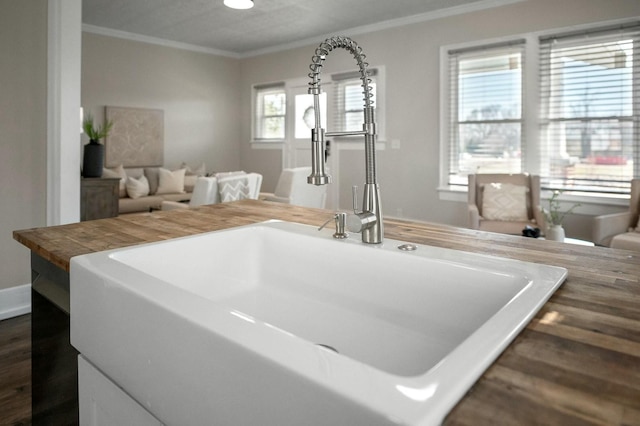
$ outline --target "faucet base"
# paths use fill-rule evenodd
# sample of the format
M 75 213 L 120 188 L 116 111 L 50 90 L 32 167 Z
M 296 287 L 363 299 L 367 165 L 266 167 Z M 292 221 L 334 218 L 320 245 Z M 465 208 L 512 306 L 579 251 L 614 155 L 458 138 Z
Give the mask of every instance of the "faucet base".
M 362 231 L 362 242 L 370 244 L 378 244 L 383 242 L 384 229 L 380 199 L 380 192 L 378 184 L 365 184 L 364 188 L 363 203 L 363 211 L 375 215 L 375 221 L 367 225 Z

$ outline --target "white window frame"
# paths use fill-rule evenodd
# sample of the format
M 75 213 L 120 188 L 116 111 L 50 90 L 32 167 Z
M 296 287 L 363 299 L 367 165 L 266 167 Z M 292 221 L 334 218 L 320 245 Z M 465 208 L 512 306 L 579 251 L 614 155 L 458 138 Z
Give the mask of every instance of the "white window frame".
M 258 84 L 253 85 L 252 90 L 252 96 L 251 115 L 252 125 L 251 146 L 255 149 L 279 149 L 284 145 L 290 125 L 288 123 L 294 119 L 293 114 L 296 112 L 289 108 L 290 104 L 289 99 L 291 96 L 291 88 L 295 87 L 299 87 L 303 80 L 305 84 L 310 80 L 307 78 L 295 78 L 276 83 Z M 285 138 L 281 139 L 271 139 L 259 138 L 257 134 L 258 117 L 257 116 L 257 99 L 258 91 L 275 87 L 282 87 L 287 98 L 287 108 L 285 116 Z M 372 69 L 376 69 L 376 99 L 373 105 L 375 113 L 377 142 L 382 143 L 386 142 L 386 88 L 385 79 L 386 75 L 384 66 L 371 66 Z M 361 138 L 345 137 L 335 138 L 345 142 L 359 142 Z M 336 131 L 332 128 L 332 121 L 333 117 L 327 117 L 327 127 L 326 131 Z M 331 81 L 331 76 L 345 74 L 342 72 L 329 73 L 326 79 Z M 333 103 L 334 99 L 328 99 L 327 103 Z M 384 146 L 379 146 L 379 149 L 384 149 Z
M 448 186 L 449 160 L 450 149 L 449 144 L 449 119 L 448 112 L 450 107 L 449 94 L 450 90 L 448 56 L 451 50 L 469 49 L 512 42 L 521 39 L 525 39 L 525 50 L 523 92 L 523 113 L 522 118 L 524 125 L 522 137 L 527 145 L 526 149 L 530 154 L 526 156 L 523 165 L 523 169 L 532 174 L 540 174 L 540 165 L 538 157 L 535 153 L 539 152 L 539 115 L 540 107 L 539 84 L 539 42 L 540 38 L 577 30 L 594 30 L 608 26 L 628 23 L 637 21 L 638 17 L 627 19 L 593 23 L 567 28 L 562 28 L 489 39 L 449 45 L 440 46 L 440 118 L 439 122 L 440 130 L 439 185 L 437 189 L 441 200 L 467 202 L 467 188 L 463 186 Z M 612 205 L 623 206 L 628 205 L 629 195 L 622 195 L 599 193 L 563 193 L 564 204 L 578 202 L 582 203 L 581 214 L 601 214 L 596 205 Z M 544 192 L 541 197 L 546 200 L 551 194 Z
M 262 84 L 254 85 L 252 88 L 252 142 L 261 144 L 268 143 L 283 143 L 287 135 L 287 127 L 289 110 L 287 106 L 288 93 L 284 82 L 277 82 L 279 83 Z M 258 103 L 258 97 L 264 92 L 270 92 L 275 91 L 282 92 L 285 96 L 285 113 L 282 117 L 284 118 L 283 128 L 284 134 L 282 138 L 269 138 L 263 137 L 259 130 L 263 116 L 258 116 L 260 109 Z
M 375 113 L 376 131 L 378 141 L 384 141 L 386 138 L 386 126 L 385 101 L 386 97 L 385 82 L 385 66 L 370 66 L 369 70 L 375 70 L 371 78 L 375 84 L 375 96 L 373 105 Z M 346 72 L 344 73 L 332 73 L 331 78 L 334 84 L 334 96 L 344 96 L 343 82 L 354 82 L 357 80 L 359 85 L 361 85 L 358 72 Z M 337 117 L 336 105 L 338 104 L 338 99 L 331 99 L 327 101 L 332 103 L 334 107 L 333 116 L 328 119 L 328 131 L 339 131 L 344 129 L 333 128 L 336 120 L 338 120 L 342 123 L 346 123 L 346 117 Z M 354 140 L 358 141 L 357 137 L 348 137 L 343 137 L 345 141 Z M 362 110 L 364 105 L 364 101 L 361 109 Z M 351 78 L 346 76 L 352 76 Z
M 545 154 L 551 157 L 560 158 L 557 153 L 564 154 L 565 161 L 570 160 L 569 150 L 577 151 L 575 144 L 570 148 L 568 137 L 564 147 L 554 146 L 564 138 L 556 138 L 553 131 L 564 133 L 568 121 L 575 125 L 578 120 L 587 127 L 613 126 L 619 130 L 623 123 L 630 125 L 632 132 L 634 166 L 630 171 L 632 178 L 640 176 L 640 139 L 638 133 L 639 129 L 637 122 L 639 101 L 637 87 L 634 96 L 631 89 L 629 94 L 634 105 L 630 105 L 631 109 L 625 112 L 612 113 L 606 117 L 599 113 L 593 114 L 585 113 L 589 100 L 583 92 L 577 101 L 575 91 L 568 95 L 563 90 L 576 81 L 587 79 L 598 79 L 595 68 L 579 67 L 578 77 L 570 76 L 566 86 L 556 74 L 561 74 L 569 68 L 564 68 L 564 61 L 560 59 L 568 49 L 578 49 L 578 54 L 584 54 L 587 46 L 607 44 L 608 48 L 619 44 L 622 29 L 630 36 L 629 29 L 638 37 L 637 20 L 625 28 L 621 25 L 599 26 L 592 31 L 574 31 L 541 39 L 539 53 L 541 64 L 540 81 L 546 83 L 546 92 L 541 91 L 540 132 L 540 143 L 545 146 L 544 138 L 549 138 L 546 143 L 554 147 Z M 593 181 L 588 173 L 567 178 L 559 174 L 554 175 L 549 168 L 541 173 L 541 183 L 561 186 L 576 185 L 581 188 L 574 191 L 594 192 L 598 193 L 592 185 L 608 188 L 614 193 L 622 190 L 621 186 L 628 182 L 627 178 L 620 180 L 620 175 L 609 175 L 608 179 Z M 635 66 L 631 68 L 631 83 L 640 81 L 640 71 L 637 64 L 640 47 L 637 42 L 633 49 Z M 597 140 L 598 131 L 594 131 L 596 142 L 591 140 L 589 144 L 589 152 L 601 152 L 605 143 L 610 148 L 610 138 Z M 614 80 L 618 84 L 604 87 L 606 95 L 610 97 L 620 89 L 622 81 Z M 583 108 L 580 115 L 575 112 L 576 103 L 581 102 L 576 106 Z M 585 154 L 582 139 L 580 145 L 581 156 Z M 622 154 L 622 135 L 620 141 L 621 145 L 617 151 Z M 572 112 L 567 111 L 567 104 L 573 108 Z M 601 46 L 599 52 L 605 51 Z M 550 162 L 545 165 L 550 168 Z M 544 69 L 543 64 L 549 68 Z
M 451 108 L 452 92 L 451 94 L 452 85 L 456 85 L 456 96 L 458 92 L 457 82 L 450 82 L 451 68 L 449 62 L 452 54 L 456 56 L 456 60 L 460 58 L 468 59 L 474 57 L 506 55 L 518 53 L 522 54 L 519 62 L 525 66 L 520 67 L 522 80 L 520 91 L 521 97 L 520 113 L 519 118 L 514 118 L 498 120 L 478 120 L 477 122 L 496 124 L 519 124 L 521 129 L 520 140 L 520 151 L 524 152 L 526 148 L 526 130 L 527 126 L 524 99 L 524 86 L 526 79 L 525 73 L 526 69 L 525 54 L 526 42 L 521 37 L 492 44 L 476 46 L 460 49 L 447 49 L 446 56 L 446 74 L 447 92 L 441 96 L 447 96 L 447 112 L 452 111 L 451 115 L 442 111 L 445 121 L 443 125 L 447 125 L 446 133 L 448 140 L 446 147 L 447 164 L 445 168 L 441 168 L 442 174 L 442 184 L 454 186 L 466 186 L 466 182 L 462 184 L 450 184 L 449 169 L 451 165 L 453 144 L 451 139 L 453 127 L 453 123 L 463 124 L 469 121 L 465 117 L 458 117 L 459 108 Z M 517 161 L 520 170 L 526 169 L 525 161 L 528 156 L 524 155 Z

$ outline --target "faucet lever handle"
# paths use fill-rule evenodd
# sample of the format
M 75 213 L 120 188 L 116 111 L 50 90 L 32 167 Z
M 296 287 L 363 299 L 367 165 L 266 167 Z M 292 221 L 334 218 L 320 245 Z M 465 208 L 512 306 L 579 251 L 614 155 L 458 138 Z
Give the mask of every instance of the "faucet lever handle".
M 352 200 L 353 210 L 354 214 L 358 214 L 358 187 L 357 185 L 353 185 L 352 188 Z

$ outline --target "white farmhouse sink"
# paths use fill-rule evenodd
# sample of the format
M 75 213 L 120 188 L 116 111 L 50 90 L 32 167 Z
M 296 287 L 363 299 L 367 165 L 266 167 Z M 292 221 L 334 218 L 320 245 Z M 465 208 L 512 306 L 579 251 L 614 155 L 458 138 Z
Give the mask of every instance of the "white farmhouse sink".
M 382 246 L 363 245 L 356 234 L 347 240 L 332 240 L 330 231 L 292 223 L 274 221 L 195 236 L 75 257 L 71 261 L 71 343 L 102 371 L 165 424 L 259 424 L 263 425 L 336 424 L 362 425 L 393 424 L 425 425 L 438 423 L 564 281 L 566 269 L 420 245 L 413 252 L 396 249 L 402 242 L 387 239 Z

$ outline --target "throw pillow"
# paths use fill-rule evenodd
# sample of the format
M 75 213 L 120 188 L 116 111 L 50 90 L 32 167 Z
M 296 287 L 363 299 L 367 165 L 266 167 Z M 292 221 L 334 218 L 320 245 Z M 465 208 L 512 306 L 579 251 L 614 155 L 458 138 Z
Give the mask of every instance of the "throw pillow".
M 187 192 L 193 192 L 194 187 L 197 180 L 200 176 L 196 175 L 189 175 L 185 174 L 184 183 L 184 191 Z
M 144 173 L 148 180 L 149 184 L 149 194 L 152 195 L 156 194 L 158 189 L 159 183 L 159 167 L 149 167 L 144 169 Z
M 235 175 L 237 176 L 230 176 L 218 178 L 218 189 L 220 196 L 220 201 L 225 202 L 236 201 L 249 198 L 250 193 L 249 190 L 248 179 L 245 177 Z
M 168 170 L 163 168 L 159 168 L 159 185 L 156 194 L 180 193 L 184 193 L 184 180 L 186 169 L 181 169 L 173 171 Z
M 147 179 L 144 175 L 137 178 L 131 177 L 127 177 L 126 184 L 126 188 L 128 196 L 133 199 L 136 199 L 149 194 L 149 184 Z
M 524 186 L 516 185 L 505 183 L 492 183 L 483 186 L 483 191 L 482 214 L 483 218 L 490 220 L 515 221 L 528 221 L 527 204 L 526 200 L 528 188 Z
M 127 176 L 122 164 L 115 168 L 103 168 L 103 177 L 108 178 L 120 178 L 119 187 L 119 197 L 122 198 L 127 196 L 126 187 L 126 182 Z
M 191 175 L 200 176 L 205 176 L 206 174 L 206 167 L 204 161 L 199 167 L 195 168 L 191 168 L 186 162 L 184 162 L 180 165 L 180 169 L 181 168 L 187 169 L 185 175 L 187 176 Z

